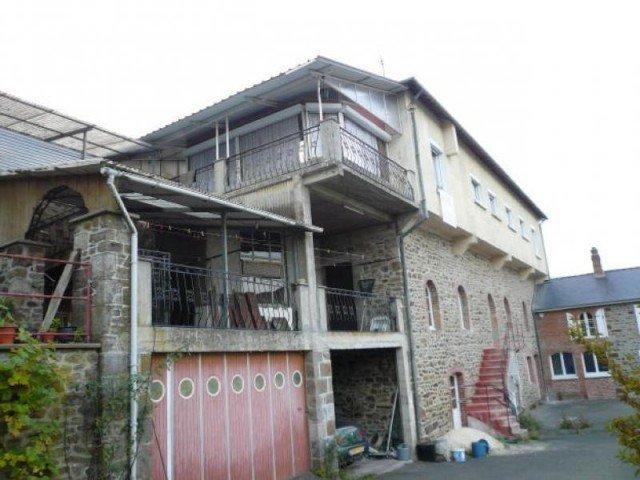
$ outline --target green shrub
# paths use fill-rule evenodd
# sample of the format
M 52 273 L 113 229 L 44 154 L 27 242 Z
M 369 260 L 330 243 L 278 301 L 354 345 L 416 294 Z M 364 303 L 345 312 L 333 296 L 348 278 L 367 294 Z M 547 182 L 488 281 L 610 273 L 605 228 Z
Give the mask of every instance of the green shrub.
M 58 473 L 53 448 L 61 437 L 61 430 L 59 422 L 48 415 L 60 405 L 64 385 L 62 374 L 54 363 L 52 346 L 43 344 L 34 339 L 22 329 L 18 336 L 20 345 L 10 351 L 4 359 L 0 360 L 0 477 L 12 479 L 57 478 Z

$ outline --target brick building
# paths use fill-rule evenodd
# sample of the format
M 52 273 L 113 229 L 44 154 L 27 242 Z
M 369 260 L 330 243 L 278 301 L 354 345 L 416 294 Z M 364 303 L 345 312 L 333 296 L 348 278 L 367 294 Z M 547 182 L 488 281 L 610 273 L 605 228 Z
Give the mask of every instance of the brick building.
M 38 107 L 8 96 L 0 104 L 15 119 L 3 130 L 10 145 L 39 141 L 37 162 L 31 147 L 0 167 L 0 246 L 38 234 L 48 257 L 65 258 L 78 249 L 81 261 L 93 267 L 93 338 L 100 372 L 152 371 L 150 397 L 154 411 L 130 455 L 132 468 L 142 478 L 157 478 L 187 472 L 194 478 L 286 478 L 320 464 L 338 426 L 358 423 L 371 435 L 393 430 L 394 441 L 410 444 L 436 438 L 453 428 L 470 425 L 506 435 L 519 434 L 517 414 L 540 400 L 536 338 L 530 313 L 535 285 L 548 275 L 541 225 L 545 215 L 482 147 L 414 78 L 398 82 L 320 56 L 306 63 L 238 93 L 134 141 L 49 111 L 36 115 Z M 77 209 L 48 211 L 70 197 Z M 71 149 L 66 156 L 50 149 Z
M 614 354 L 620 358 L 627 356 L 637 359 L 640 355 L 640 268 L 632 268 L 604 271 L 598 251 L 594 247 L 591 252 L 594 273 L 589 274 L 551 279 L 537 286 L 534 303 L 535 321 L 540 343 L 540 352 L 545 381 L 547 397 L 554 399 L 575 398 L 613 398 L 616 394 L 616 388 L 605 365 L 601 365 L 593 353 L 585 352 L 582 346 L 571 340 L 568 329 L 572 326 L 579 326 L 586 338 L 604 337 L 611 342 Z

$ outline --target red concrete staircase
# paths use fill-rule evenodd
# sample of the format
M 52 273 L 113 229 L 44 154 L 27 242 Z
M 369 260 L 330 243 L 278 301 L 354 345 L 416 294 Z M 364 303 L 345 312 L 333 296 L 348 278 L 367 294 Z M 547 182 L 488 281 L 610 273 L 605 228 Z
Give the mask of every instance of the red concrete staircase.
M 512 413 L 508 403 L 505 380 L 507 365 L 507 358 L 505 350 L 494 348 L 486 348 L 483 352 L 478 379 L 474 387 L 474 393 L 472 397 L 467 399 L 465 411 L 468 417 L 472 417 L 482 422 L 497 432 L 508 437 L 520 437 L 524 432 L 520 427 L 517 419 Z

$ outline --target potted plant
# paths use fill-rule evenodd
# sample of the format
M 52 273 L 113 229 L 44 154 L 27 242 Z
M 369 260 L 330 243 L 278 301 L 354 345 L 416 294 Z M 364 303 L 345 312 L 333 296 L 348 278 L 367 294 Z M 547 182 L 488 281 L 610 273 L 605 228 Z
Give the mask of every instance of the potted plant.
M 71 325 L 66 321 L 65 324 L 59 326 L 58 331 L 60 333 L 59 338 L 60 343 L 69 343 L 74 341 L 75 335 L 77 328 L 76 326 Z
M 56 340 L 56 334 L 59 330 L 61 324 L 61 320 L 59 317 L 55 317 L 52 321 L 49 329 L 45 332 L 40 332 L 40 337 L 41 341 L 45 343 L 50 343 Z
M 0 344 L 10 344 L 14 343 L 14 339 L 16 334 L 17 328 L 13 314 L 13 302 L 8 297 L 0 297 Z

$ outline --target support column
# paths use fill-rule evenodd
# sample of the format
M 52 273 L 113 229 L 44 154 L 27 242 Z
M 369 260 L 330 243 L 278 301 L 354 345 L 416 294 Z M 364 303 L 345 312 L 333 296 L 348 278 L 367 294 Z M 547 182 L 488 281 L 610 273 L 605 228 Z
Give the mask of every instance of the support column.
M 336 448 L 333 444 L 333 437 L 335 433 L 335 414 L 330 350 L 313 350 L 305 354 L 306 396 L 308 416 L 309 436 L 312 468 L 337 469 L 337 462 L 334 456 L 330 466 L 326 464 L 333 456 L 327 455 L 327 449 Z
M 101 344 L 99 359 L 99 370 L 101 378 L 103 403 L 126 390 L 129 382 L 130 306 L 130 234 L 124 219 L 120 213 L 104 210 L 79 217 L 73 220 L 72 225 L 74 229 L 74 248 L 81 250 L 81 261 L 91 263 L 93 272 L 93 294 L 91 314 L 93 340 Z M 103 447 L 103 459 L 119 471 L 128 471 L 128 444 L 126 435 L 129 419 L 127 407 L 127 414 L 115 416 L 101 439 Z M 105 412 L 108 417 L 113 412 Z

